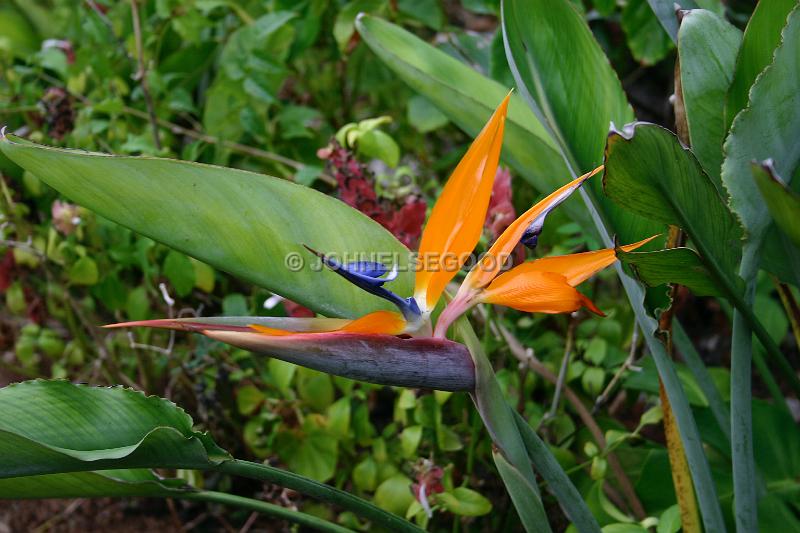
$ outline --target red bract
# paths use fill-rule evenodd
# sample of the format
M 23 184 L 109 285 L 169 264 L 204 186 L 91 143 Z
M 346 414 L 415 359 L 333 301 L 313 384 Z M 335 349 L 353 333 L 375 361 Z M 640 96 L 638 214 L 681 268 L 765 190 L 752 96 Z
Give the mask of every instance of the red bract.
M 405 245 L 411 249 L 416 248 L 420 237 L 427 210 L 427 203 L 422 199 L 415 196 L 410 196 L 406 198 L 406 202 L 399 210 L 395 211 L 389 223 L 384 225 L 388 229 Z
M 492 241 L 496 240 L 516 218 L 516 212 L 512 200 L 512 191 L 511 186 L 512 176 L 508 168 L 498 167 L 488 208 L 485 226 Z M 525 247 L 519 243 L 513 250 L 511 260 L 512 266 L 521 263 L 525 260 Z
M 511 172 L 506 168 L 502 167 L 498 167 L 493 187 L 486 218 L 485 227 L 489 230 L 492 240 L 496 239 L 516 218 L 516 212 L 512 202 L 511 179 Z
M 318 156 L 328 161 L 329 167 L 339 186 L 339 196 L 341 200 L 365 214 L 393 233 L 403 243 L 410 248 L 415 248 L 421 234 L 427 207 L 425 201 L 414 195 L 406 197 L 400 206 L 385 198 L 379 198 L 375 190 L 374 179 L 371 174 L 352 152 L 334 142 L 328 147 L 318 151 Z

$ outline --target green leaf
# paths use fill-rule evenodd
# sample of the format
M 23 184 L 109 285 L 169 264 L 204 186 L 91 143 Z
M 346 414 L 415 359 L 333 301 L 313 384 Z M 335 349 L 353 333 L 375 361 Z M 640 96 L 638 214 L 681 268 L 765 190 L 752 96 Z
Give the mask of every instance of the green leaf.
M 657 527 L 657 533 L 677 533 L 681 528 L 681 523 L 680 508 L 677 504 L 670 507 L 662 513 L 659 519 Z
M 785 27 L 789 13 L 797 4 L 797 0 L 772 0 L 764 2 L 758 2 L 746 27 L 741 47 L 736 62 L 736 69 L 728 92 L 726 104 L 726 124 L 730 127 L 739 112 L 747 106 L 749 99 L 749 93 L 757 77 L 773 59 L 773 54 L 781 39 L 781 31 Z
M 606 136 L 611 122 L 622 124 L 632 121 L 634 117 L 617 76 L 583 18 L 567 0 L 507 0 L 503 5 L 503 24 L 507 55 L 521 91 L 541 120 L 551 131 L 560 146 L 568 153 L 576 172 L 589 171 L 601 163 Z
M 417 425 L 404 428 L 400 435 L 401 448 L 403 457 L 407 458 L 411 458 L 415 455 L 422 436 L 422 426 Z
M 170 249 L 164 261 L 163 268 L 164 275 L 168 278 L 178 296 L 183 297 L 189 295 L 195 284 L 195 268 L 189 258 L 185 255 Z
M 296 384 L 298 396 L 312 409 L 318 412 L 321 412 L 330 406 L 333 402 L 335 392 L 332 383 L 331 378 L 328 374 L 307 368 L 302 367 L 297 369 L 297 380 Z
M 742 33 L 722 18 L 707 10 L 691 10 L 683 16 L 678 36 L 678 49 L 680 61 L 680 82 L 691 144 L 693 152 L 721 194 L 725 194 L 721 187 L 720 174 L 723 159 L 722 147 L 727 131 L 725 119 L 725 96 L 732 80 L 737 52 L 742 42 Z
M 436 502 L 440 504 L 448 511 L 456 515 L 473 517 L 488 514 L 492 509 L 492 505 L 490 501 L 479 493 L 466 487 L 458 487 L 451 491 L 442 492 L 436 495 Z
M 150 304 L 146 289 L 142 285 L 132 290 L 128 293 L 125 305 L 126 314 L 130 320 L 143 320 L 148 318 L 150 314 Z
M 444 22 L 444 15 L 440 0 L 398 0 L 397 7 L 400 13 L 421 22 L 434 30 L 441 30 Z
M 448 118 L 435 106 L 426 98 L 420 95 L 416 95 L 408 100 L 407 118 L 408 122 L 421 133 L 427 133 L 442 127 L 448 123 Z
M 675 135 L 660 126 L 643 123 L 637 123 L 625 128 L 625 132 L 611 132 L 608 141 L 604 186 L 607 195 L 626 208 L 660 223 L 676 225 L 685 230 L 700 253 L 700 259 L 717 282 L 727 289 L 736 289 L 739 285 L 736 274 L 740 257 L 740 242 L 741 230 L 712 183 L 692 153 L 682 146 Z M 659 257 L 672 257 L 667 254 Z
M 338 442 L 327 433 L 315 428 L 311 428 L 302 435 L 284 435 L 284 439 L 276 443 L 276 450 L 291 471 L 317 481 L 324 482 L 332 478 L 335 472 L 338 458 Z
M 363 133 L 358 139 L 358 153 L 368 157 L 382 160 L 391 167 L 396 167 L 400 158 L 400 151 L 399 147 L 392 137 L 380 130 L 376 129 L 372 129 Z
M 327 410 L 327 429 L 330 434 L 338 440 L 344 440 L 348 438 L 350 434 L 351 404 L 351 399 L 348 397 L 343 397 L 338 400 L 329 406 Z
M 664 58 L 672 49 L 674 45 L 671 38 L 661 26 L 646 0 L 629 0 L 622 11 L 621 20 L 621 26 L 627 37 L 627 42 L 634 58 L 644 65 L 654 65 Z
M 97 283 L 99 279 L 99 274 L 97 265 L 93 259 L 87 256 L 82 256 L 69 268 L 68 277 L 71 283 L 78 285 L 93 285 Z
M 547 482 L 549 490 L 555 495 L 568 517 L 581 533 L 595 533 L 599 530 L 599 526 L 584 500 L 545 442 L 541 439 L 522 416 L 514 410 L 509 408 L 514 413 L 516 422 L 530 459 L 540 474 Z
M 509 408 L 491 365 L 486 356 L 482 345 L 468 321 L 463 317 L 454 324 L 458 334 L 467 346 L 474 362 L 476 382 L 473 401 L 497 449 L 493 454 L 496 465 L 524 527 L 528 532 L 551 531 L 544 509 L 524 441 L 516 422 L 513 410 Z
M 339 11 L 334 22 L 333 33 L 335 39 L 341 51 L 346 51 L 348 45 L 357 27 L 357 16 L 361 13 L 369 13 L 379 11 L 383 6 L 386 0 L 356 0 L 350 2 Z
M 581 384 L 584 390 L 592 397 L 599 395 L 602 390 L 605 379 L 605 373 L 602 368 L 592 367 L 588 367 L 581 376 Z
M 750 91 L 749 106 L 737 115 L 724 146 L 725 158 L 722 169 L 722 180 L 729 193 L 731 207 L 741 220 L 751 242 L 758 246 L 771 220 L 769 213 L 752 177 L 750 165 L 751 161 L 773 160 L 775 172 L 790 181 L 800 162 L 800 143 L 786 141 L 800 138 L 800 43 L 800 9 L 793 9 L 782 36 L 782 43 L 775 52 L 775 59 L 758 78 Z
M 262 403 L 266 397 L 258 388 L 253 385 L 245 385 L 237 390 L 236 396 L 237 408 L 240 414 L 245 415 L 251 415 Z
M 382 482 L 377 488 L 375 492 L 374 499 L 375 504 L 381 508 L 400 516 L 405 516 L 406 512 L 408 508 L 414 500 L 411 490 L 411 480 L 402 474 L 397 474 Z
M 775 172 L 771 164 L 767 161 L 761 164 L 751 164 L 751 169 L 755 182 L 765 201 L 772 217 L 779 228 L 791 239 L 795 246 L 800 247 L 800 224 L 798 224 L 798 215 L 800 215 L 800 195 L 791 190 Z
M 121 469 L 96 472 L 81 472 L 39 475 L 16 478 L 0 479 L 0 499 L 63 498 L 141 496 L 150 497 L 179 497 L 183 493 L 196 490 L 180 479 L 166 479 L 155 475 L 150 469 Z
M 191 262 L 194 269 L 194 277 L 195 281 L 194 286 L 199 289 L 207 293 L 213 292 L 215 283 L 215 274 L 213 268 L 202 262 L 195 259 L 191 258 Z
M 377 483 L 377 465 L 374 459 L 370 455 L 354 467 L 352 474 L 353 481 L 358 490 L 363 491 L 371 491 L 375 490 Z
M 387 287 L 403 296 L 411 293 L 413 269 L 407 269 L 409 252 L 390 233 L 375 222 L 336 199 L 305 187 L 272 177 L 236 170 L 184 162 L 151 158 L 117 157 L 33 145 L 6 138 L 0 148 L 11 159 L 77 202 L 116 222 L 135 230 L 219 269 L 266 288 L 327 315 L 352 316 L 391 306 L 355 287 L 333 272 L 316 272 L 311 267 L 313 257 L 303 248 L 304 244 L 341 258 L 375 252 L 385 253 L 398 263 L 400 276 Z
M 471 136 L 477 135 L 493 111 L 506 95 L 508 88 L 486 77 L 442 51 L 437 49 L 400 27 L 375 17 L 361 15 L 355 24 L 361 36 L 374 53 L 408 85 L 438 108 L 443 114 Z M 548 193 L 562 185 L 568 173 L 556 145 L 538 119 L 517 95 L 512 95 L 506 120 L 503 159 L 510 163 L 542 193 Z M 577 202 L 566 201 L 564 208 L 574 220 L 589 226 L 589 219 Z
M 631 252 L 617 251 L 617 257 L 632 269 L 638 278 L 651 287 L 672 283 L 676 283 L 685 286 L 698 296 L 725 296 L 724 288 L 719 287 L 695 251 L 689 248 L 674 248 L 650 252 Z
M 503 4 L 503 29 L 507 56 L 511 70 L 523 96 L 554 138 L 568 164 L 569 172 L 559 176 L 559 185 L 563 185 L 568 179 L 593 169 L 601 164 L 608 131 L 612 123 L 622 125 L 635 119 L 617 76 L 585 21 L 570 2 L 563 0 L 509 0 Z M 587 189 L 592 191 L 594 206 L 611 229 L 625 244 L 656 234 L 661 228 L 644 218 L 638 217 L 607 200 L 602 194 L 600 179 L 589 180 Z M 580 194 L 586 199 L 587 193 L 582 190 Z M 592 227 L 584 223 L 585 230 Z
M 528 533 L 549 532 L 551 529 L 547 517 L 538 501 L 538 491 L 534 485 L 498 451 L 492 451 L 493 457 L 501 477 L 516 509 L 523 526 Z M 537 499 L 529 500 L 527 495 L 535 495 Z M 534 505 L 525 504 L 534 501 Z
M 0 402 L 4 406 L 0 413 L 0 478 L 18 476 L 104 469 L 150 467 L 208 468 L 230 458 L 227 453 L 215 445 L 207 434 L 193 431 L 191 418 L 171 402 L 124 388 L 99 388 L 73 384 L 63 381 L 31 381 L 7 386 L 0 390 Z
M 684 10 L 691 10 L 701 8 L 713 11 L 720 16 L 724 15 L 725 5 L 719 0 L 697 0 L 696 2 L 692 0 L 648 0 L 649 5 L 664 29 L 673 41 L 677 43 L 679 30 L 678 18 L 676 14 L 676 8 Z

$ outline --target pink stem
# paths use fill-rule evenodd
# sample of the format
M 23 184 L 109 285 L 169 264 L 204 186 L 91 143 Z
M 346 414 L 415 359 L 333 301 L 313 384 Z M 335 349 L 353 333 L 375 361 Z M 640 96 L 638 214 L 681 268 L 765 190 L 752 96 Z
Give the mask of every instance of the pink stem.
M 445 308 L 439 317 L 435 327 L 434 338 L 446 338 L 446 334 L 449 327 L 456 319 L 472 307 L 476 303 L 471 295 L 464 297 L 456 296 Z

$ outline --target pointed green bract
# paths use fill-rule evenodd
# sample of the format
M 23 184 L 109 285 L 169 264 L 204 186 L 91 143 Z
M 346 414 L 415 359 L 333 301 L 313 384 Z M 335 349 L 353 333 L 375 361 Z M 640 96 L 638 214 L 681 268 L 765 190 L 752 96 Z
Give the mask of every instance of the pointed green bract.
M 115 156 L 40 146 L 10 137 L 0 141 L 0 150 L 12 160 L 74 201 L 107 218 L 194 257 L 216 268 L 263 287 L 329 316 L 359 316 L 378 309 L 392 309 L 391 305 L 357 288 L 330 271 L 311 268 L 317 261 L 302 245 L 307 245 L 345 261 L 381 258 L 398 263 L 400 275 L 386 287 L 403 296 L 411 295 L 413 272 L 407 268 L 410 253 L 400 242 L 376 222 L 338 200 L 309 188 L 276 178 L 239 170 L 165 159 Z

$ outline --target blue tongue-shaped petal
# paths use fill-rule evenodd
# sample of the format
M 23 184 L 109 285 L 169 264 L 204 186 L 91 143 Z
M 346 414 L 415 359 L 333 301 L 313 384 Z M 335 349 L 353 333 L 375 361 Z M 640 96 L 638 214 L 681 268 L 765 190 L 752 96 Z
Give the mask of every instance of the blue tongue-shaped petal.
M 343 264 L 305 245 L 309 251 L 319 257 L 326 266 L 353 284 L 366 291 L 389 301 L 398 307 L 407 321 L 411 322 L 420 317 L 421 312 L 414 297 L 403 298 L 383 287 L 384 283 L 394 280 L 399 275 L 395 267 L 385 277 L 381 277 L 387 272 L 386 266 L 376 262 L 362 261 Z
M 358 262 L 347 263 L 344 268 L 353 273 L 363 275 L 372 278 L 378 278 L 387 272 L 386 266 L 381 263 L 365 261 Z

